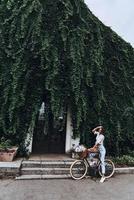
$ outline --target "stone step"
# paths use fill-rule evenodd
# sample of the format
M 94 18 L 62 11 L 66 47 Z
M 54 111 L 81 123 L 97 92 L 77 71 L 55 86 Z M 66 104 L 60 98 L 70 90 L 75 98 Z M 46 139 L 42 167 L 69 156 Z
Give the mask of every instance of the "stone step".
M 72 177 L 69 175 L 22 175 L 17 177 L 16 176 L 16 180 L 32 180 L 47 179 L 68 179 Z
M 22 164 L 22 168 L 29 168 L 27 167 L 31 168 L 35 168 L 39 167 L 43 168 L 47 168 L 51 167 L 50 168 L 54 167 L 57 168 L 55 167 L 59 168 L 57 167 L 65 168 L 69 168 L 73 162 L 73 159 L 72 161 L 70 160 L 68 161 L 23 161 Z
M 38 168 L 36 167 L 41 167 L 41 161 L 23 161 L 22 164 L 22 169 L 24 167 L 28 168 L 29 167 L 33 167 Z
M 57 167 L 62 168 L 70 168 L 70 167 L 73 162 L 74 161 L 43 161 L 41 164 L 42 167 L 46 167 L 47 168 L 52 167 L 59 168 Z
M 34 175 L 24 175 L 18 176 L 14 179 L 19 180 L 36 180 L 41 179 L 42 176 L 40 175 L 36 175 L 32 174 Z
M 22 168 L 21 171 L 21 175 L 61 175 L 65 174 L 63 175 L 69 174 L 69 168 Z

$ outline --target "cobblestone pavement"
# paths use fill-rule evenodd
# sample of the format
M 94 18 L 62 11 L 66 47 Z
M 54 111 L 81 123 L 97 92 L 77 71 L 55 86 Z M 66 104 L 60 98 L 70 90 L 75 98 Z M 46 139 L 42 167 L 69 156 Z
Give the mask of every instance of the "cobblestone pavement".
M 134 200 L 134 174 L 132 175 L 117 175 L 103 183 L 99 183 L 99 179 L 96 180 L 89 178 L 78 181 L 75 181 L 71 179 L 69 180 L 25 180 L 21 181 L 11 180 L 0 180 L 0 200 L 91 200 L 89 199 L 96 200 Z

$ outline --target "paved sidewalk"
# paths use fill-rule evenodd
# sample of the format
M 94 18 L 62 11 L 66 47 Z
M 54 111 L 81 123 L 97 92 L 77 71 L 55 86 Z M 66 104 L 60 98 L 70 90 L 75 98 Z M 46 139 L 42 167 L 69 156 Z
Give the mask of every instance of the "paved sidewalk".
M 117 175 L 107 180 L 103 183 L 98 182 L 100 179 L 95 180 L 90 178 L 85 179 L 77 181 L 71 179 L 53 180 L 25 180 L 17 181 L 13 179 L 13 180 L 7 179 L 9 180 L 0 180 L 0 200 L 134 200 L 134 175 L 126 174 L 128 175 Z

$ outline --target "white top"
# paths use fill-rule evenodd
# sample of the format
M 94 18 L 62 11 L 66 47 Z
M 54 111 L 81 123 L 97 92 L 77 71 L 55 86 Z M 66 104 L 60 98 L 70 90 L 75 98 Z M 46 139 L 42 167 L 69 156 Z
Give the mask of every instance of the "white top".
M 96 139 L 95 145 L 96 144 L 100 144 L 98 145 L 103 146 L 104 136 L 105 135 L 98 133 L 100 132 L 95 131 L 95 134 L 97 134 Z

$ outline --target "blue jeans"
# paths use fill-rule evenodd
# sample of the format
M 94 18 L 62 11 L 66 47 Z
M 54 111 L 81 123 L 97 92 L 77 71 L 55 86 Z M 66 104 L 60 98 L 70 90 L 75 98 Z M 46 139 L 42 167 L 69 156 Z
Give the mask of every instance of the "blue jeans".
M 101 164 L 102 174 L 105 174 L 105 165 L 104 161 L 105 159 L 106 151 L 104 146 L 100 146 L 102 147 L 99 147 L 100 158 Z

